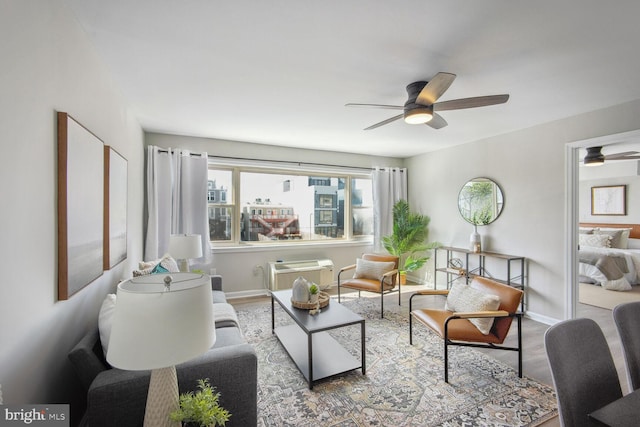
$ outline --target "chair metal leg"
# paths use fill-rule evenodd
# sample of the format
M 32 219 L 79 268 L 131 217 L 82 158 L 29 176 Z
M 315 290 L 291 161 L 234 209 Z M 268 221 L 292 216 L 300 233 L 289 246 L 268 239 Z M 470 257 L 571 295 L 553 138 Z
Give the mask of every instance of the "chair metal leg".
M 517 315 L 518 340 L 518 373 L 520 378 L 522 378 L 522 337 L 521 326 L 522 320 L 520 315 Z
M 410 310 L 409 317 L 409 325 L 410 341 L 410 345 L 412 345 L 412 321 L 413 315 L 412 317 L 411 312 Z
M 445 337 L 444 342 L 444 377 L 445 383 L 448 383 L 448 341 Z
M 448 331 L 448 327 L 450 319 L 450 318 L 445 321 L 444 330 L 444 335 L 443 339 L 444 343 L 444 375 L 445 383 L 448 383 Z
M 381 318 L 384 318 L 384 291 L 382 291 L 381 294 Z

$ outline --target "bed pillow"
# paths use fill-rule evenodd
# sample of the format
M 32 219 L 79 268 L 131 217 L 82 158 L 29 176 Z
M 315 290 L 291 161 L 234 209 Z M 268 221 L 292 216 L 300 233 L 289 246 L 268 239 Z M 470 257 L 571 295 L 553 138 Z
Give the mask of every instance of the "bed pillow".
M 353 277 L 356 278 L 362 278 L 367 279 L 380 280 L 384 274 L 394 269 L 396 264 L 392 261 L 384 262 L 367 260 L 359 258 L 356 261 L 356 270 Z M 386 284 L 391 284 L 393 279 L 390 277 L 384 280 Z
M 493 311 L 498 309 L 500 305 L 500 300 L 498 296 L 491 294 L 485 293 L 468 285 L 460 283 L 454 283 L 451 288 L 447 297 L 445 309 L 455 312 Z M 494 322 L 494 318 L 473 318 L 468 320 L 483 334 L 488 335 Z
M 582 234 L 593 234 L 594 230 L 593 228 L 586 228 L 580 227 L 579 229 L 579 233 Z
M 579 246 L 585 246 L 603 248 L 610 248 L 611 236 L 602 234 L 579 234 Z
M 611 236 L 611 248 L 628 249 L 628 241 L 631 230 L 630 228 L 598 228 L 594 230 L 594 234 L 605 234 Z
M 112 325 L 113 316 L 115 311 L 116 301 L 116 294 L 108 294 L 103 302 L 99 312 L 98 324 L 100 339 L 105 358 L 106 358 Z

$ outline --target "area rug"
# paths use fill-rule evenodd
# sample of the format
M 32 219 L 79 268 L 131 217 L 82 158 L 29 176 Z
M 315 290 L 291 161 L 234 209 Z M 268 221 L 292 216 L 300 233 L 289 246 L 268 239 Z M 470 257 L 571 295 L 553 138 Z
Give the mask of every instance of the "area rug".
M 357 370 L 316 383 L 312 391 L 271 330 L 271 304 L 249 309 L 238 309 L 239 322 L 248 342 L 254 346 L 258 356 L 258 426 L 531 426 L 537 425 L 557 415 L 556 397 L 552 388 L 528 378 L 519 378 L 512 368 L 473 349 L 461 347 L 450 348 L 450 383 L 445 383 L 443 377 L 443 341 L 423 327 L 414 328 L 414 345 L 409 345 L 408 313 L 385 312 L 385 318 L 380 320 L 379 299 L 353 298 L 342 303 L 366 319 L 366 375 Z M 334 330 L 331 334 L 356 357 L 360 357 L 359 325 Z M 276 325 L 293 323 L 276 303 Z
M 640 301 L 640 286 L 633 286 L 631 291 L 614 291 L 605 289 L 598 285 L 583 283 L 579 283 L 579 302 L 585 304 L 607 309 L 612 310 L 616 305 L 627 302 Z

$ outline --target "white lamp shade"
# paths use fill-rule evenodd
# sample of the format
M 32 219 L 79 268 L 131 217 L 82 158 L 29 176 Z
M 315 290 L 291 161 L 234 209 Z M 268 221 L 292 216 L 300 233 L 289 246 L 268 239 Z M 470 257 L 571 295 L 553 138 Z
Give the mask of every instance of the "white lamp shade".
M 112 366 L 127 370 L 148 370 L 169 367 L 187 361 L 204 353 L 215 343 L 215 333 L 212 297 L 209 276 L 195 273 L 171 273 L 172 282 L 169 291 L 165 291 L 164 280 L 167 274 L 160 274 L 138 277 L 123 282 L 118 285 L 115 311 L 107 355 L 107 360 Z
M 169 245 L 169 249 L 168 251 L 171 256 L 176 259 L 186 259 L 199 258 L 203 256 L 202 247 L 201 236 L 197 234 L 178 234 L 170 236 Z

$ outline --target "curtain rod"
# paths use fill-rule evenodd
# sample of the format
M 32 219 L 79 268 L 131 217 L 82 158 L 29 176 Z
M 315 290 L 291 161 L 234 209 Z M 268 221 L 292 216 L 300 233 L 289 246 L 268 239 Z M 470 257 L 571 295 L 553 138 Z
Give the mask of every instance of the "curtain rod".
M 332 167 L 361 170 L 375 170 L 378 168 L 372 168 L 352 166 L 340 165 L 328 164 L 324 163 L 304 162 L 299 162 L 283 160 L 269 160 L 239 157 L 211 155 L 209 153 L 208 158 L 211 159 L 242 160 L 244 161 L 267 162 L 279 163 L 286 164 L 291 164 L 301 166 L 305 165 L 312 166 L 317 166 Z M 157 151 L 167 153 L 170 152 L 166 149 L 160 149 Z M 404 172 L 404 168 L 397 168 L 400 172 Z M 198 154 L 194 153 L 190 153 L 191 156 L 198 156 Z M 396 168 L 392 168 L 392 170 L 396 171 Z

